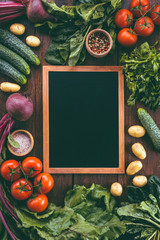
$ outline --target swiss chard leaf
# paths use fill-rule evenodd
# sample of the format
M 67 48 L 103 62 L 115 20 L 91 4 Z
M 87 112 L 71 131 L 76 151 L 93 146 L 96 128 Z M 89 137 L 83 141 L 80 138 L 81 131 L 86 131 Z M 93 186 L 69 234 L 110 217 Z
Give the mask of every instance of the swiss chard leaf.
M 84 45 L 86 37 L 91 27 L 92 26 L 89 26 L 87 32 L 86 31 L 85 36 L 81 35 L 83 34 L 79 32 L 81 31 L 77 31 L 73 37 L 71 38 L 69 42 L 70 42 L 70 53 L 68 63 L 70 66 L 74 66 L 80 61 L 82 62 L 84 58 L 85 57 L 81 57 L 84 50 Z M 83 56 L 85 56 L 84 54 Z
M 127 194 L 128 200 L 132 203 L 139 203 L 145 200 L 148 200 L 148 194 L 146 190 L 146 188 L 141 188 L 133 186 L 128 186 L 127 189 L 128 190 Z
M 159 205 L 160 207 L 160 179 L 156 176 L 151 176 L 148 180 L 148 185 L 149 191 L 148 189 L 149 193 L 150 193 L 156 197 L 154 198 L 156 198 Z

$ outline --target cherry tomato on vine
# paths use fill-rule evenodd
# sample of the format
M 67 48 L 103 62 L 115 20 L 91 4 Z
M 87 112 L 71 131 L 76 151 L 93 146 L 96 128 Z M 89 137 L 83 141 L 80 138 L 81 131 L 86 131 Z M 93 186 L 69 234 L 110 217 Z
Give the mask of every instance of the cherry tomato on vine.
M 20 178 L 21 174 L 20 166 L 18 161 L 14 160 L 8 160 L 4 162 L 3 162 L 0 169 L 1 176 L 6 180 L 9 181 L 14 181 Z
M 143 17 L 138 19 L 137 20 L 135 23 L 135 29 L 136 33 L 142 36 L 147 37 L 151 35 L 153 33 L 154 29 L 154 24 L 152 20 L 150 19 L 152 18 L 147 17 Z
M 151 14 L 151 18 L 155 24 L 160 25 L 160 4 L 158 5 L 157 5 L 152 9 Z
M 138 37 L 137 36 L 137 35 L 134 30 L 133 30 L 129 28 L 125 28 L 121 30 L 120 31 L 118 34 L 118 40 L 120 44 L 126 47 L 130 47 L 134 46 L 137 42 Z
M 11 186 L 11 193 L 14 198 L 18 200 L 24 200 L 28 198 L 32 195 L 33 188 L 32 187 L 32 183 L 29 181 L 23 178 L 20 179 L 14 182 L 13 183 Z
M 131 26 L 131 25 L 133 21 L 133 15 L 129 10 L 125 9 L 122 9 L 118 11 L 115 16 L 115 21 L 116 25 L 120 28 L 125 28 Z
M 27 206 L 31 211 L 39 213 L 44 211 L 47 208 L 48 204 L 48 199 L 46 195 L 42 194 L 35 194 L 35 196 L 34 197 L 29 199 L 27 202 Z
M 30 177 L 30 178 L 35 176 L 39 174 L 42 170 L 42 163 L 38 158 L 34 157 L 27 157 L 27 158 L 23 160 L 22 164 L 22 168 L 25 174 L 29 177 Z
M 47 173 L 41 173 L 35 177 L 34 182 L 34 186 L 37 186 L 37 191 L 42 194 L 44 194 L 48 193 L 52 189 L 54 185 L 54 181 L 51 175 Z
M 131 0 L 129 8 L 131 12 L 132 12 L 134 16 L 139 17 L 145 14 L 150 8 L 150 4 L 149 0 Z

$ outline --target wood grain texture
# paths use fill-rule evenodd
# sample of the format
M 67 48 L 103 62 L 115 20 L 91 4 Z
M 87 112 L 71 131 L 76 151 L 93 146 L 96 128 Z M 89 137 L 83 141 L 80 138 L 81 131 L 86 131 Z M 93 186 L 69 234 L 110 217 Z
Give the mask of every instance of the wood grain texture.
M 17 123 L 14 128 L 15 129 L 23 128 L 30 131 L 33 135 L 35 139 L 35 145 L 31 154 L 38 157 L 42 160 L 43 158 L 43 134 L 42 111 L 42 68 L 31 67 L 32 73 L 28 80 L 28 84 L 22 89 L 22 93 L 27 93 L 34 102 L 34 113 L 30 120 L 25 123 Z M 126 185 L 132 183 L 132 177 L 128 176 L 124 174 L 120 175 L 100 174 L 92 174 L 88 175 L 84 174 L 80 175 L 79 174 L 71 175 L 53 175 L 55 181 L 55 185 L 53 189 L 49 194 L 49 200 L 59 205 L 63 203 L 63 199 L 66 192 L 68 190 L 75 184 L 84 185 L 88 187 L 93 183 L 100 184 L 108 188 L 113 182 L 118 181 L 124 186 L 124 191 L 126 189 Z M 137 141 L 137 139 L 130 137 L 127 132 L 129 126 L 140 123 L 137 116 L 137 108 L 143 105 L 137 104 L 131 108 L 126 105 L 129 93 L 125 86 L 125 162 L 127 166 L 131 161 L 136 160 L 136 157 L 131 154 L 131 145 Z M 153 146 L 147 134 L 146 136 L 139 140 L 144 146 L 147 152 L 147 158 L 142 161 L 143 165 L 143 168 L 140 173 L 148 176 L 154 174 L 160 177 L 160 162 L 159 160 L 160 154 L 154 150 Z M 35 29 L 33 24 L 29 23 L 25 17 L 24 17 L 15 21 L 24 23 L 26 27 L 26 33 L 20 38 L 25 42 L 25 37 L 32 34 L 38 36 L 41 40 L 41 46 L 37 49 L 33 49 L 40 58 L 42 66 L 47 64 L 44 59 L 46 51 L 51 40 L 50 37 L 45 29 Z M 104 66 L 115 65 L 120 65 L 120 60 L 122 52 L 131 51 L 121 47 L 117 42 L 116 49 L 113 55 L 108 55 L 103 59 L 96 59 L 87 54 L 87 59 L 83 65 Z M 152 36 L 145 39 L 139 37 L 138 45 L 147 40 L 151 44 L 160 39 L 160 31 L 157 26 Z M 1 105 L 0 112 L 0 119 L 5 113 L 5 103 L 9 95 L 0 91 L 0 101 Z M 160 126 L 160 107 L 155 113 L 149 110 L 149 112 L 159 126 Z M 63 4 L 72 4 L 72 1 L 68 0 L 57 0 L 56 3 Z M 123 8 L 128 7 L 130 0 L 123 0 Z M 4 81 L 11 81 L 11 80 L 1 75 L 0 76 L 0 83 Z M 151 4 L 157 3 L 160 1 L 151 0 Z M 126 190 L 121 198 L 124 199 Z M 9 157 L 14 158 L 10 153 Z M 10 27 L 6 24 L 6 28 Z

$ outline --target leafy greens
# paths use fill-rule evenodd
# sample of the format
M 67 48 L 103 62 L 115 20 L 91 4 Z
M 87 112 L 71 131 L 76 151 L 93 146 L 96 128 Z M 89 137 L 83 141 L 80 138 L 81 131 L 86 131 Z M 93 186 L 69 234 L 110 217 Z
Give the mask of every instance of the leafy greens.
M 131 94 L 128 100 L 128 105 L 131 106 L 135 104 L 137 102 L 141 102 L 146 106 L 154 110 L 156 110 L 160 104 L 160 52 L 156 47 L 158 43 L 156 43 L 152 46 L 151 46 L 146 42 L 139 47 L 140 48 L 135 48 L 131 53 L 131 54 L 124 53 L 121 59 L 121 62 L 125 64 L 124 67 L 124 71 L 126 79 L 127 86 L 131 93 Z
M 82 186 L 75 185 L 74 188 L 67 193 L 65 199 L 65 205 L 63 208 L 55 206 L 54 204 L 50 204 L 46 211 L 40 214 L 31 212 L 23 205 L 21 206 L 16 204 L 14 208 L 15 212 L 19 219 L 20 223 L 16 221 L 17 227 L 17 234 L 20 230 L 24 234 L 19 237 L 14 231 L 15 236 L 20 240 L 28 239 L 33 240 L 37 239 L 42 240 L 73 240 L 114 240 L 119 238 L 125 231 L 125 225 L 120 221 L 119 217 L 115 214 L 116 203 L 114 198 L 107 189 L 99 185 L 93 185 L 89 188 Z
M 141 188 L 133 186 L 128 186 L 128 198 L 131 203 L 131 204 L 126 203 L 125 205 L 119 208 L 118 208 L 117 212 L 119 216 L 123 219 L 123 221 L 126 226 L 126 231 L 125 235 L 127 240 L 127 238 L 131 240 L 135 239 L 142 240 L 149 240 L 153 239 L 155 240 L 160 238 L 160 180 L 157 176 L 152 176 L 148 179 L 148 183 L 146 187 Z
M 67 63 L 71 66 L 78 65 L 84 62 L 86 57 L 85 39 L 89 31 L 98 28 L 103 28 L 109 32 L 113 40 L 112 52 L 115 48 L 116 32 L 116 26 L 114 22 L 114 16 L 116 12 L 120 9 L 121 5 L 121 0 L 115 0 L 117 1 L 109 0 L 95 0 L 97 1 L 89 0 L 85 0 L 75 1 L 77 5 L 71 6 L 67 6 L 63 5 L 59 8 L 53 1 L 49 2 L 46 0 L 42 0 L 47 12 L 57 18 L 57 22 L 52 22 L 48 21 L 41 24 L 37 24 L 36 27 L 41 26 L 47 24 L 50 30 L 50 34 L 54 37 L 46 53 L 45 59 L 48 63 L 56 65 L 63 65 Z

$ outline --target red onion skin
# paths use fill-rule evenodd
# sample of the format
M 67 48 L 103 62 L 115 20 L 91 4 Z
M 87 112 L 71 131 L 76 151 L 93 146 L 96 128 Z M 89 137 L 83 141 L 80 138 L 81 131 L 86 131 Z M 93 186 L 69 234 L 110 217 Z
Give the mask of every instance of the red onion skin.
M 46 12 L 42 3 L 41 0 L 30 0 L 27 8 L 27 16 L 29 20 L 30 21 L 34 23 L 39 23 L 47 20 L 51 20 L 56 19 L 51 15 L 50 15 Z
M 33 112 L 33 104 L 31 100 L 25 96 L 22 96 L 22 95 L 18 93 L 13 93 L 15 94 L 10 95 L 7 100 L 6 105 L 6 109 L 9 115 L 15 119 L 19 121 L 24 121 L 28 120 L 31 116 Z

